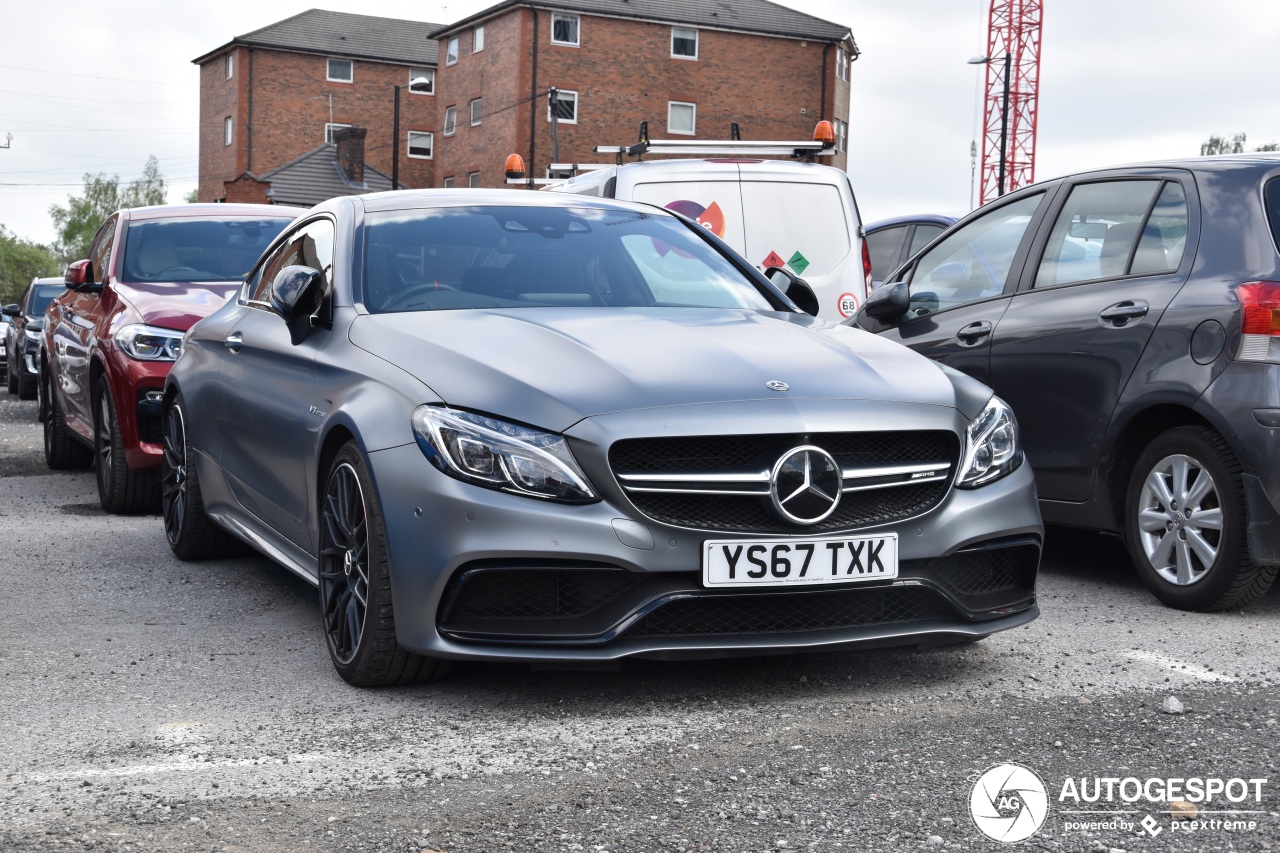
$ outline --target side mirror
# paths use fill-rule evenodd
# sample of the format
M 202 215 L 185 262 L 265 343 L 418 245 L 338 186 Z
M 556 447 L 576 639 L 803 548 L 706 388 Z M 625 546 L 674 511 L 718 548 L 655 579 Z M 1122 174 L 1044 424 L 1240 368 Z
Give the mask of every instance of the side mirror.
M 0 310 L 4 315 L 12 317 L 17 317 L 21 312 L 19 304 L 6 304 Z
M 45 322 L 44 318 L 40 317 L 28 321 L 25 327 L 28 331 L 37 332 L 43 330 Z
M 817 296 L 807 283 L 782 267 L 769 267 L 765 272 L 766 277 L 798 307 L 804 312 L 813 316 L 817 316 L 820 306 Z
M 70 264 L 65 271 L 64 282 L 68 288 L 76 289 L 93 282 L 92 261 L 85 259 Z
M 892 324 L 901 318 L 908 310 L 910 297 L 908 285 L 905 281 L 884 285 L 872 292 L 863 306 L 862 313 L 886 324 Z
M 319 271 L 305 266 L 291 265 L 280 270 L 272 282 L 268 295 L 268 301 L 274 311 L 284 319 L 294 345 L 301 343 L 310 333 L 312 315 L 319 309 L 323 296 L 323 277 Z

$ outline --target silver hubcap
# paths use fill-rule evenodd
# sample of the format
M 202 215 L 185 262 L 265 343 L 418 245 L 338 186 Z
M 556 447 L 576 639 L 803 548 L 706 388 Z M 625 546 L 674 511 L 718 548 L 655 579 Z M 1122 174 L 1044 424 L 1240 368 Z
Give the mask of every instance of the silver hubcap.
M 1146 476 L 1139 498 L 1139 533 L 1143 550 L 1153 568 L 1165 581 L 1180 586 L 1187 586 L 1202 580 L 1217 560 L 1222 535 L 1223 516 L 1216 484 L 1209 472 L 1194 458 L 1179 454 L 1161 459 Z

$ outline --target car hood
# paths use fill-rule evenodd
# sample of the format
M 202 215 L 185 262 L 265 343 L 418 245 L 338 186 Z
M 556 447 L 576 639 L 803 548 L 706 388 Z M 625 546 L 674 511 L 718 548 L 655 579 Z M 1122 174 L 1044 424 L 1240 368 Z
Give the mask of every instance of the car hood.
M 637 409 L 787 397 L 916 402 L 955 407 L 957 393 L 942 371 L 929 360 L 890 340 L 802 315 L 716 309 L 661 309 L 527 308 L 360 315 L 349 328 L 352 343 L 402 368 L 427 385 L 449 405 L 486 412 L 561 432 L 584 417 Z M 765 386 L 774 379 L 790 387 L 781 393 Z
M 241 285 L 240 281 L 227 282 L 171 283 L 127 283 L 117 282 L 111 285 L 120 298 L 129 303 L 143 323 L 184 332 L 197 322 L 220 308 Z

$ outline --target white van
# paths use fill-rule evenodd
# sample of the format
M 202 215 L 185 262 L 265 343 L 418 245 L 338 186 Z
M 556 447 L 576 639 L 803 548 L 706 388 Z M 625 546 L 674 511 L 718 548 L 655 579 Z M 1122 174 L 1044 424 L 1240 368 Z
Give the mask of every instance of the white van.
M 682 213 L 709 229 L 760 270 L 781 266 L 807 282 L 818 297 L 818 316 L 838 321 L 855 314 L 870 291 L 871 267 L 854 194 L 846 172 L 810 161 L 759 159 L 751 154 L 776 153 L 821 155 L 832 150 L 811 142 L 702 141 L 648 140 L 642 138 L 640 145 L 629 147 L 598 146 L 595 152 L 619 154 L 692 152 L 725 156 L 696 159 L 641 160 L 611 165 L 592 166 L 580 174 L 547 184 L 543 189 L 649 203 Z M 572 164 L 552 164 L 551 169 L 582 169 Z

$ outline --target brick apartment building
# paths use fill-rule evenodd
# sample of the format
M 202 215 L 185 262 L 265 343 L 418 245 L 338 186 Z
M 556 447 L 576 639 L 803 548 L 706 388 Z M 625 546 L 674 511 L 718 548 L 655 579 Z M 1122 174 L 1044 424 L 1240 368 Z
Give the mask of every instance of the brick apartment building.
M 401 186 L 501 186 L 506 155 L 522 153 L 534 175 L 545 176 L 550 162 L 599 162 L 594 145 L 633 143 L 643 120 L 653 138 L 723 139 L 735 122 L 746 139 L 808 139 L 818 119 L 832 120 L 837 130 L 836 168 L 846 166 L 850 67 L 858 52 L 850 29 L 764 0 L 699 5 L 673 0 L 507 0 L 449 26 L 313 10 L 242 36 L 194 60 L 201 67 L 200 200 L 280 198 L 280 190 L 306 180 L 296 169 L 286 181 L 279 168 L 296 161 L 333 170 L 339 152 L 322 148 L 345 125 L 364 129 L 364 183 L 338 170 L 337 191 L 357 192 L 390 185 L 386 177 L 397 170 Z M 399 163 L 393 163 L 395 86 L 401 86 Z M 343 160 L 361 157 L 356 142 L 347 139 Z

